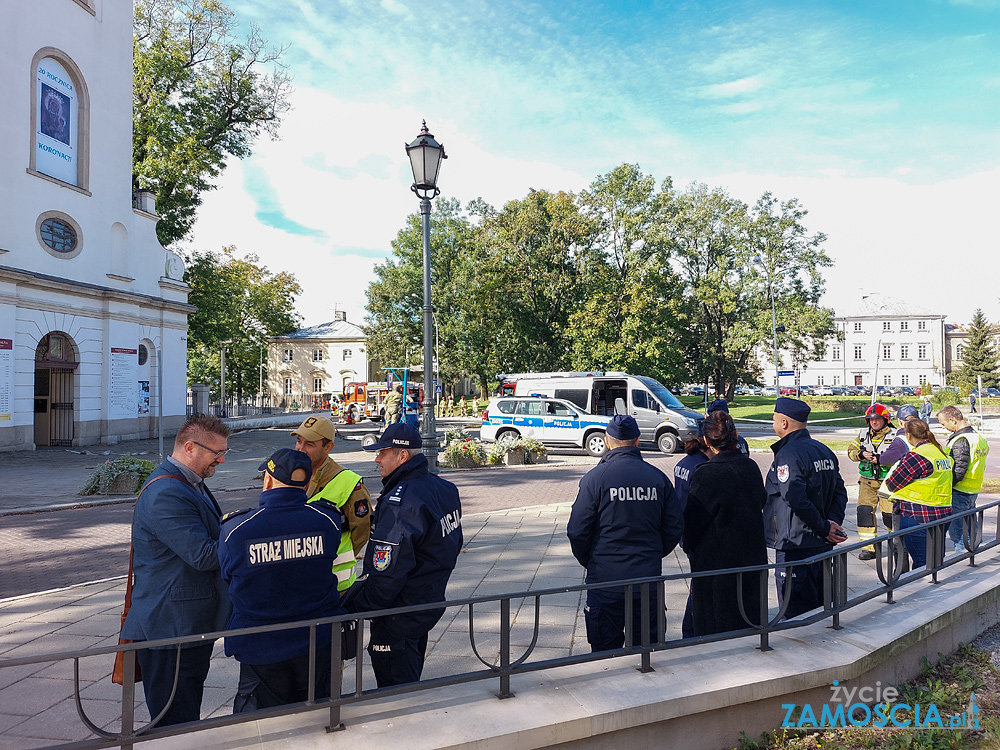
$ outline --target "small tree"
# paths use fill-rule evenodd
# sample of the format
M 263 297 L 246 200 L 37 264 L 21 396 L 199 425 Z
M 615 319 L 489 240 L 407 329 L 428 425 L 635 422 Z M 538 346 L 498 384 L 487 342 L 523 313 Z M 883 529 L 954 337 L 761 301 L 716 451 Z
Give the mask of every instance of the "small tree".
M 998 355 L 993 337 L 992 327 L 986 319 L 981 309 L 977 309 L 974 315 L 966 342 L 962 366 L 959 371 L 958 380 L 964 390 L 978 387 L 978 377 L 981 376 L 983 387 L 997 387 L 997 377 Z

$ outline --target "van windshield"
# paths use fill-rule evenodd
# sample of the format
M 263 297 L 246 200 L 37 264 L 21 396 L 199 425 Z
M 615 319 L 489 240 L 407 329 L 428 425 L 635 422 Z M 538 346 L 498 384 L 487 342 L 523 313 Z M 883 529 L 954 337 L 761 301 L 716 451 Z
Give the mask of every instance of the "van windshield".
M 660 383 L 650 378 L 638 376 L 636 379 L 643 383 L 656 398 L 665 406 L 671 408 L 685 408 L 683 404 Z

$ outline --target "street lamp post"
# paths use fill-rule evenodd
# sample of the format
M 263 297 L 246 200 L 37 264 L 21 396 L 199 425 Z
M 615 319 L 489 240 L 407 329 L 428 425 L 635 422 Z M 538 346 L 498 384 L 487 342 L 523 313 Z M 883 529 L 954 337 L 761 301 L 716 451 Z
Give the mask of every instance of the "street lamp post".
M 230 345 L 234 342 L 231 340 L 220 341 L 221 348 L 220 351 L 220 417 L 224 417 L 228 416 L 226 406 L 226 346 Z
M 776 321 L 776 311 L 771 274 L 769 269 L 761 256 L 755 256 L 755 260 L 759 263 L 766 276 L 771 304 L 772 310 L 772 322 L 773 346 L 775 373 L 775 384 L 776 398 L 780 396 L 780 378 L 779 374 L 780 370 L 779 361 L 778 338 L 777 339 L 778 329 Z
M 435 140 L 423 120 L 420 134 L 404 147 L 410 160 L 414 181 L 411 189 L 421 201 L 419 207 L 422 223 L 423 261 L 423 371 L 424 385 L 421 406 L 421 421 L 422 437 L 430 471 L 437 474 L 437 445 L 434 403 L 433 362 L 433 315 L 430 266 L 430 224 L 431 200 L 438 195 L 437 180 L 442 160 L 447 158 L 443 146 Z

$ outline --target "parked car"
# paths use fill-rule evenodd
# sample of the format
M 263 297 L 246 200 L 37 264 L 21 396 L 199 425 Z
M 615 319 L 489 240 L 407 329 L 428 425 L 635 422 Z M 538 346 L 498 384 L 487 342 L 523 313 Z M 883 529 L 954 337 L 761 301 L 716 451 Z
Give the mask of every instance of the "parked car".
M 984 393 L 985 397 L 992 398 L 1000 398 L 1000 389 L 994 388 L 985 388 Z
M 762 389 L 762 395 L 769 396 L 776 396 L 776 391 L 773 386 L 767 386 Z
M 593 456 L 602 456 L 606 451 L 605 432 L 611 417 L 588 414 L 571 402 L 561 399 L 527 396 L 509 396 L 491 399 L 483 418 L 480 435 L 484 441 L 494 441 L 506 435 L 531 437 L 548 446 L 571 446 L 583 448 Z
M 792 386 L 782 386 L 780 390 L 781 395 L 786 396 L 795 396 L 797 392 L 796 387 Z
M 898 394 L 902 396 L 913 396 L 917 395 L 915 391 L 912 387 L 906 386 L 900 386 L 898 390 Z

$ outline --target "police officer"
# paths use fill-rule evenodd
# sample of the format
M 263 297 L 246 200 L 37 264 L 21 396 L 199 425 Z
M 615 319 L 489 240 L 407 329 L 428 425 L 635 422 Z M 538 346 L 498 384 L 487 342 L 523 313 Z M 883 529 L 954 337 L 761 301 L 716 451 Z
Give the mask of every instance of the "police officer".
M 370 495 L 360 475 L 341 466 L 329 456 L 334 444 L 336 431 L 332 422 L 325 417 L 309 416 L 290 434 L 296 438 L 295 449 L 308 454 L 312 463 L 312 477 L 306 489 L 310 502 L 316 499 L 322 499 L 335 505 L 343 514 L 342 537 L 334 567 L 340 591 L 346 591 L 356 579 L 356 562 L 369 538 L 370 530 Z
M 835 454 L 826 446 L 810 437 L 806 425 L 810 408 L 804 401 L 780 396 L 776 402 L 772 425 L 779 440 L 770 447 L 775 456 L 765 481 L 767 500 L 763 513 L 767 545 L 776 550 L 775 562 L 778 566 L 775 572 L 779 604 L 783 602 L 786 574 L 792 578 L 790 597 L 784 617 L 792 618 L 822 605 L 822 561 L 786 568 L 783 563 L 803 560 L 831 549 L 847 538 L 841 526 L 846 513 L 847 495 Z
M 306 453 L 280 448 L 259 468 L 266 472 L 259 507 L 227 514 L 223 520 L 218 553 L 223 581 L 227 582 L 234 609 L 226 629 L 233 629 L 328 617 L 344 613 L 332 567 L 341 537 L 341 513 L 334 505 L 320 501 L 307 508 L 306 488 L 311 478 L 312 462 Z M 307 700 L 309 683 L 309 630 L 301 628 L 252 635 L 230 636 L 225 639 L 225 653 L 240 662 L 240 679 L 233 713 L 237 713 Z M 330 626 L 317 628 L 316 698 L 328 697 L 330 677 Z
M 892 530 L 892 513 L 891 502 L 878 496 L 878 490 L 889 470 L 889 464 L 883 464 L 880 459 L 893 442 L 893 432 L 889 412 L 883 404 L 875 403 L 867 409 L 865 415 L 866 425 L 848 447 L 849 460 L 859 463 L 859 496 L 857 510 L 858 535 L 862 540 L 873 539 L 877 532 L 875 505 L 879 506 L 884 526 L 887 532 Z M 859 560 L 870 560 L 875 558 L 874 546 L 867 546 L 859 554 Z
M 586 583 L 598 583 L 661 575 L 661 560 L 676 546 L 683 532 L 683 510 L 666 475 L 644 461 L 638 447 L 640 431 L 635 419 L 627 415 L 615 415 L 605 432 L 608 451 L 596 466 L 583 477 L 567 526 L 567 533 L 574 556 L 586 569 Z M 589 590 L 584 611 L 588 640 L 594 652 L 621 648 L 625 643 L 625 588 L 601 588 Z M 633 645 L 641 643 L 642 634 L 640 587 L 633 588 Z M 648 627 L 650 643 L 657 640 L 655 598 L 650 598 Z
M 722 411 L 729 415 L 729 406 L 728 401 L 724 398 L 720 398 L 713 401 L 708 407 L 706 411 L 706 417 L 716 411 Z M 749 457 L 750 453 L 747 441 L 741 436 L 737 434 L 737 447 L 743 455 Z
M 938 412 L 938 422 L 951 433 L 947 442 L 947 449 L 953 463 L 952 512 L 957 513 L 974 508 L 984 480 L 986 459 L 990 449 L 985 438 L 970 426 L 959 409 L 954 406 L 946 406 Z M 963 533 L 963 519 L 953 519 L 949 527 L 949 535 L 955 549 L 964 546 Z M 975 522 L 974 518 L 969 518 L 970 528 L 974 528 L 971 524 Z
M 364 570 L 366 578 L 355 583 L 346 595 L 345 605 L 351 613 L 445 601 L 446 586 L 462 547 L 461 508 L 458 490 L 454 485 L 429 473 L 420 435 L 414 427 L 400 423 L 388 426 L 378 442 L 363 449 L 378 452 L 375 461 L 379 466 L 383 487 L 372 518 L 372 536 L 365 555 Z M 444 613 L 444 608 L 373 618 L 368 648 L 378 687 L 419 681 L 424 661 L 428 633 Z

